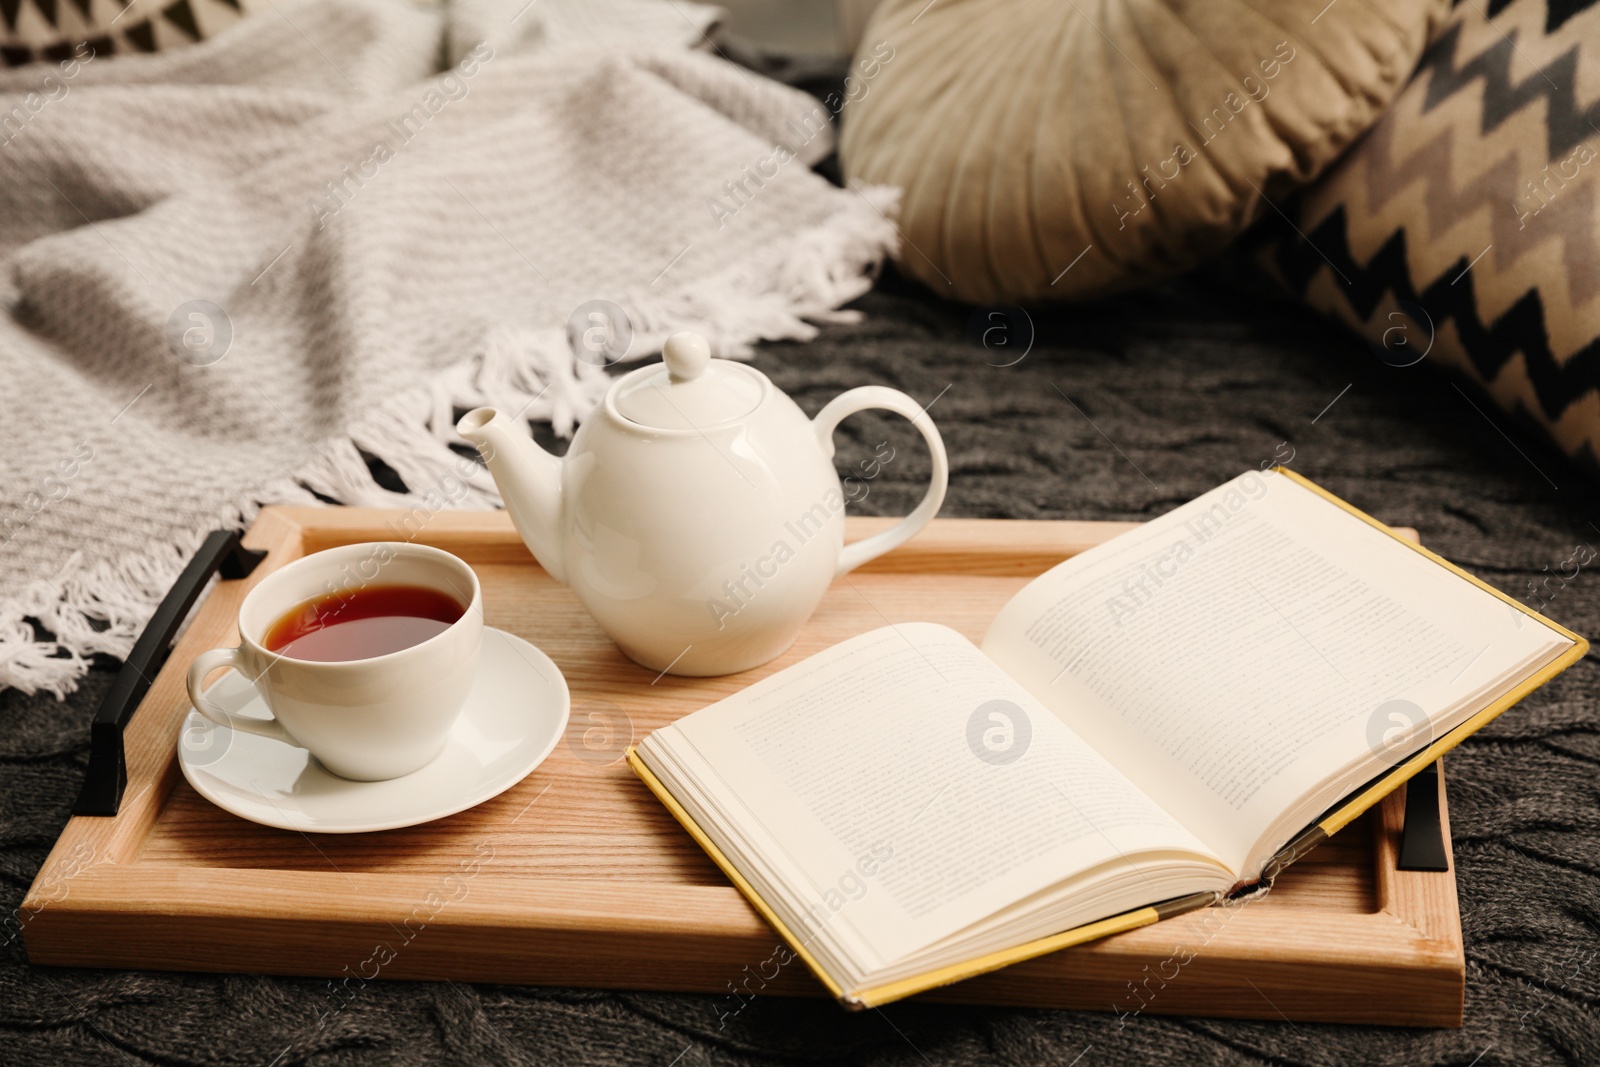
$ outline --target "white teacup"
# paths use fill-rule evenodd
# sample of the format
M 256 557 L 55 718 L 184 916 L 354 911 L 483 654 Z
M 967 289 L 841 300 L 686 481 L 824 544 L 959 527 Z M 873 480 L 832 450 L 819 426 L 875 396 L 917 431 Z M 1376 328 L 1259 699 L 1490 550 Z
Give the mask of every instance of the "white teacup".
M 467 698 L 477 670 L 483 625 L 480 583 L 471 567 L 451 553 L 425 546 L 393 542 L 373 542 L 332 548 L 304 557 L 267 576 L 245 597 L 239 612 L 240 646 L 201 652 L 188 670 L 187 685 L 194 707 L 214 723 L 308 749 L 330 772 L 354 780 L 384 780 L 412 773 L 438 755 Z M 266 649 L 262 643 L 269 628 L 295 607 L 328 594 L 390 584 L 423 586 L 443 592 L 465 605 L 461 617 L 441 633 L 394 653 L 363 659 L 324 661 L 297 659 Z M 232 714 L 212 701 L 202 689 L 207 675 L 222 667 L 233 667 L 253 682 L 274 718 L 265 720 Z

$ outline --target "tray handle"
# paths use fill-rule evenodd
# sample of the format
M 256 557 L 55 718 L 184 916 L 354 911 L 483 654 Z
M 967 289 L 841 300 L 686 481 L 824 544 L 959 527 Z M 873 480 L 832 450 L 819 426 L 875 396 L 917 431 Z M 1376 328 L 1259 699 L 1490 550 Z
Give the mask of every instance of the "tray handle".
M 209 534 L 152 615 L 98 709 L 91 726 L 90 758 L 83 785 L 71 811 L 74 816 L 115 816 L 119 809 L 127 779 L 124 743 L 124 729 L 169 656 L 175 636 L 213 575 L 220 573 L 225 581 L 247 578 L 267 553 L 243 547 L 239 531 L 217 530 Z
M 1398 869 L 1410 871 L 1444 872 L 1450 870 L 1441 822 L 1439 799 L 1439 760 L 1421 770 L 1408 781 L 1404 822 L 1397 864 Z

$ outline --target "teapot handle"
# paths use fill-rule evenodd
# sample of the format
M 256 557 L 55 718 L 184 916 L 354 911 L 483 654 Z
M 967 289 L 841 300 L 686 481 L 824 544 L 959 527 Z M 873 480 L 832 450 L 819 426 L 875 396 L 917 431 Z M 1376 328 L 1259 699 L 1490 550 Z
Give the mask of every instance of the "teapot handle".
M 835 451 L 833 435 L 839 423 L 850 415 L 866 409 L 877 408 L 892 411 L 908 419 L 924 437 L 932 458 L 932 475 L 930 487 L 919 505 L 904 519 L 889 529 L 844 547 L 835 574 L 836 578 L 901 545 L 923 529 L 939 510 L 945 497 L 948 481 L 948 461 L 941 435 L 922 405 L 901 391 L 881 386 L 864 386 L 847 391 L 828 403 L 812 422 L 826 458 L 831 461 Z

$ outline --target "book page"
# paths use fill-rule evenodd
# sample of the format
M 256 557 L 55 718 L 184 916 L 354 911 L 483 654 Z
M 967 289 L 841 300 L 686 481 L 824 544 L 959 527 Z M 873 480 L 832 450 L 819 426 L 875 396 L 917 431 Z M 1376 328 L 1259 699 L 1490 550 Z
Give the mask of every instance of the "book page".
M 703 773 L 712 768 L 720 782 L 705 788 L 734 822 L 748 827 L 745 851 L 756 856 L 782 852 L 793 869 L 778 879 L 792 891 L 787 907 L 821 924 L 842 923 L 869 949 L 861 965 L 868 968 L 903 957 L 1069 876 L 1104 864 L 1179 853 L 1227 881 L 1199 841 L 959 634 L 942 626 L 912 623 L 877 630 L 835 647 L 681 721 L 673 729 L 693 746 Z M 841 877 L 852 886 L 847 908 L 834 908 Z M 861 857 L 872 857 L 870 877 L 858 877 Z
M 1135 531 L 1068 561 L 1032 583 L 998 615 L 983 646 L 994 659 L 1235 866 L 1242 867 L 1264 831 L 1321 781 L 1371 756 L 1388 742 L 1393 723 L 1383 708 L 1401 709 L 1425 731 L 1424 716 L 1438 712 L 1494 671 L 1523 660 L 1551 633 L 1503 603 L 1284 476 L 1252 472 Z

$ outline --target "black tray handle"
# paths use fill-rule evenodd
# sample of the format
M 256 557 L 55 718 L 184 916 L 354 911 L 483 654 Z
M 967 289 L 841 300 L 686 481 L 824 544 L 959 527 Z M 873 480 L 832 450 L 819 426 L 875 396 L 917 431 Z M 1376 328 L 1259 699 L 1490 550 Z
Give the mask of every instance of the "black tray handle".
M 1438 872 L 1449 871 L 1449 866 L 1440 817 L 1439 792 L 1439 761 L 1421 770 L 1408 781 L 1404 822 L 1397 865 L 1399 870 Z
M 127 782 L 123 731 L 169 655 L 174 637 L 213 575 L 219 572 L 224 580 L 247 578 L 267 553 L 244 548 L 238 531 L 218 530 L 210 533 L 151 617 L 97 711 L 91 727 L 90 758 L 83 785 L 71 813 L 76 816 L 116 816 Z

